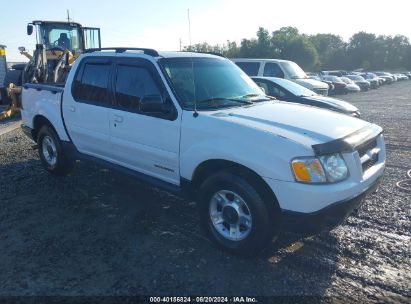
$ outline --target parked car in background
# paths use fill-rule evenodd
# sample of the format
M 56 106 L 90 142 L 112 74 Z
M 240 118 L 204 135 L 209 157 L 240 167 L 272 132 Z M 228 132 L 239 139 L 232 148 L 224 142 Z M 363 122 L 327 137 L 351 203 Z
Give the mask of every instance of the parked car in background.
M 324 75 L 335 76 L 340 77 L 350 74 L 347 71 L 343 70 L 334 70 L 332 71 L 321 71 L 321 74 Z
M 309 73 L 311 74 L 307 74 L 310 79 L 312 79 L 323 82 L 327 84 L 329 88 L 328 87 L 328 92 L 332 92 L 334 90 L 334 86 L 332 82 L 330 81 L 322 80 L 320 76 L 319 75 L 314 73 Z
M 329 81 L 333 83 L 334 88 L 332 92 L 330 92 L 330 95 L 339 94 L 347 94 L 348 92 L 346 83 L 339 78 L 341 77 L 334 76 L 322 75 L 321 78 L 324 81 Z
M 250 77 L 256 82 L 259 87 L 263 88 L 266 94 L 274 97 L 283 101 L 293 102 L 313 106 L 327 109 L 357 117 L 361 116 L 358 108 L 345 101 L 325 96 L 320 95 L 300 85 L 288 80 L 274 77 Z
M 358 75 L 361 76 L 367 81 L 370 83 L 370 88 L 375 89 L 379 87 L 383 81 L 383 80 L 379 78 L 379 77 L 372 73 L 362 73 Z
M 398 81 L 408 80 L 408 76 L 407 76 L 404 74 L 398 73 L 394 75 L 397 77 Z
M 236 58 L 231 60 L 245 72 L 250 76 L 255 76 L 274 77 L 287 79 L 303 86 L 319 94 L 326 96 L 328 95 L 329 86 L 323 82 L 312 79 L 310 79 L 302 69 L 293 61 L 273 59 L 252 59 Z
M 346 83 L 346 88 L 349 93 L 353 93 L 360 92 L 361 90 L 361 88 L 350 79 L 346 77 L 340 77 L 342 81 Z
M 361 89 L 361 91 L 367 91 L 369 90 L 371 86 L 370 83 L 361 76 L 357 75 L 347 75 L 345 76 L 355 82 Z
M 394 82 L 394 78 L 392 74 L 385 72 L 383 72 L 377 71 L 372 73 L 376 74 L 379 77 L 384 79 L 385 80 L 385 84 L 390 84 Z

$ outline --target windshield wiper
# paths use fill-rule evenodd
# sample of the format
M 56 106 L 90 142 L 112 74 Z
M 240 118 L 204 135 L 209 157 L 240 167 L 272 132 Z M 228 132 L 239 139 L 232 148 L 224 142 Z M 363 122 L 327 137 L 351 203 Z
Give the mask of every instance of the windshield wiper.
M 244 95 L 243 94 L 242 98 L 255 97 L 260 96 L 260 94 L 252 93 Z
M 264 96 L 264 98 L 256 99 L 252 99 L 252 102 L 260 102 L 273 100 L 277 100 L 277 98 L 270 96 Z
M 202 103 L 218 101 L 232 101 L 237 102 L 243 104 L 252 104 L 252 101 L 245 100 L 241 99 L 232 98 L 214 97 L 215 98 L 210 98 L 202 100 L 196 101 L 196 103 L 200 104 Z

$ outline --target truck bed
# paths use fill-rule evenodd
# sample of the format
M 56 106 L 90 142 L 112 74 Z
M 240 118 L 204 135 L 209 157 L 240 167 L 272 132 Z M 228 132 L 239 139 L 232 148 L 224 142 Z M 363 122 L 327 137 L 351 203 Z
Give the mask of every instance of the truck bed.
M 27 83 L 22 86 L 22 119 L 23 125 L 30 128 L 34 128 L 34 125 L 38 119 L 47 119 L 55 129 L 61 140 L 68 141 L 69 139 L 65 129 L 62 117 L 61 105 L 64 88 L 64 83 L 57 83 L 39 84 Z

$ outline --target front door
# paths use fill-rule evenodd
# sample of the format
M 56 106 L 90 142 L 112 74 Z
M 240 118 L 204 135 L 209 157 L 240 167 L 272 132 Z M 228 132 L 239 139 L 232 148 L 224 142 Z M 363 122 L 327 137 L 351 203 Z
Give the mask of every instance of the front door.
M 180 118 L 180 117 L 167 92 L 158 72 L 150 61 L 143 59 L 129 57 L 122 61 L 120 57 L 115 68 L 115 75 L 113 79 L 113 88 L 116 108 L 110 110 L 110 130 L 112 149 L 116 162 L 124 166 L 177 185 L 180 183 L 179 166 Z M 162 113 L 142 113 L 139 108 L 139 102 L 145 96 L 154 96 L 161 96 L 174 115 Z

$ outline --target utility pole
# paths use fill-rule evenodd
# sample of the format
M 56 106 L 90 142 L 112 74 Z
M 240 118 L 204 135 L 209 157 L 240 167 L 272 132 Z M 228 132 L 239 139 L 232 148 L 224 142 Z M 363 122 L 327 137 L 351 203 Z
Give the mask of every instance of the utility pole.
M 179 48 L 181 52 L 182 49 L 182 40 L 180 37 L 179 42 Z

